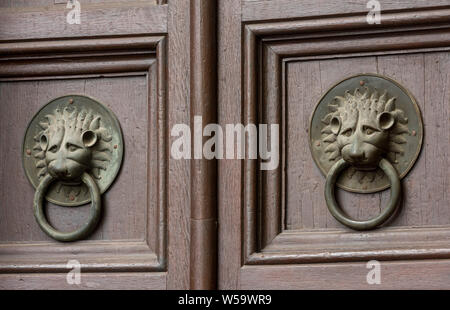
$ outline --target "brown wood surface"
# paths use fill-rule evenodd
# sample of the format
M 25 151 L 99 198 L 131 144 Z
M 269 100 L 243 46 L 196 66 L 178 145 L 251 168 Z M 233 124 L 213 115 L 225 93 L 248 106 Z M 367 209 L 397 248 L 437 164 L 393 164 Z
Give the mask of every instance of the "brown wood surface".
M 17 238 L 17 230 L 7 225 L 1 225 L 6 231 L 1 235 L 7 237 L 1 246 L 0 270 L 4 272 L 29 272 L 50 271 L 55 272 L 64 270 L 64 262 L 70 259 L 78 259 L 84 271 L 160 271 L 165 269 L 165 201 L 159 193 L 165 193 L 164 187 L 158 188 L 158 184 L 165 184 L 164 180 L 159 181 L 165 173 L 165 164 L 158 157 L 164 148 L 164 135 L 160 140 L 157 130 L 149 129 L 163 127 L 165 117 L 158 116 L 158 106 L 164 96 L 159 88 L 161 78 L 158 70 L 163 58 L 160 51 L 156 50 L 158 67 L 152 56 L 147 56 L 147 66 L 138 68 L 128 65 L 128 71 L 119 76 L 98 77 L 97 66 L 81 68 L 77 71 L 70 67 L 65 74 L 73 74 L 58 78 L 48 79 L 50 74 L 46 67 L 54 65 L 41 57 L 29 62 L 40 64 L 39 70 L 28 70 L 28 76 L 20 75 L 20 65 L 11 60 L 5 60 L 1 73 L 5 82 L 1 84 L 4 89 L 2 93 L 9 97 L 2 98 L 2 108 L 9 121 L 4 140 L 14 138 L 16 133 L 14 123 L 20 124 L 28 119 L 19 110 L 27 106 L 26 112 L 32 114 L 45 102 L 64 94 L 83 94 L 95 97 L 115 111 L 119 110 L 125 143 L 131 146 L 125 150 L 125 158 L 131 157 L 131 161 L 124 163 L 125 171 L 120 174 L 116 183 L 123 184 L 107 198 L 103 198 L 103 224 L 91 238 L 92 242 L 79 242 L 87 245 L 75 247 L 56 243 L 38 230 Z M 72 208 L 66 209 L 54 206 L 48 206 L 48 217 L 55 227 L 62 230 L 74 229 L 86 220 L 88 207 Z M 8 182 L 6 173 L 2 179 L 2 183 L 9 184 L 10 188 L 2 186 L 2 195 L 7 204 L 23 203 L 11 197 L 17 191 L 16 184 Z M 20 157 L 10 153 L 2 152 L 12 161 L 4 171 L 20 167 Z M 25 82 L 7 82 L 6 68 L 10 68 L 9 73 L 30 80 Z M 24 218 L 7 218 L 11 213 L 3 217 L 9 225 L 16 223 L 13 227 L 22 227 L 16 224 Z M 110 67 L 100 59 L 96 61 L 105 68 L 114 67 L 114 58 L 110 58 Z M 5 145 L 9 145 L 11 150 L 17 150 L 15 140 L 6 140 Z M 129 111 L 122 103 L 131 100 L 136 106 Z M 21 94 L 29 94 L 29 102 L 13 97 Z M 68 53 L 73 52 L 70 48 L 79 48 L 71 42 L 64 46 Z M 47 49 L 41 44 L 43 54 L 53 49 L 53 43 Z M 20 50 L 20 43 L 12 49 L 9 58 L 14 57 L 13 49 Z M 35 224 L 27 223 L 25 227 L 38 228 Z M 19 206 L 8 210 L 24 211 Z M 104 42 L 103 50 L 108 50 L 108 43 Z M 31 197 L 33 189 L 28 185 L 27 192 L 31 191 Z M 21 102 L 26 105 L 16 104 L 10 105 L 15 102 Z M 122 96 L 118 96 L 116 92 L 120 92 Z M 162 159 L 166 158 L 163 151 Z M 21 172 L 18 177 L 24 177 Z M 148 182 L 138 181 L 148 179 Z M 70 78 L 75 75 L 77 79 Z
M 396 278 L 393 271 L 385 288 L 415 288 L 426 287 L 411 282 L 415 275 L 412 269 L 425 270 L 424 283 L 433 283 L 430 287 L 447 288 L 450 282 L 448 262 L 433 266 L 433 260 L 450 258 L 449 200 L 447 193 L 449 187 L 448 152 L 448 80 L 446 70 L 449 46 L 449 2 L 391 1 L 382 4 L 382 26 L 367 25 L 365 2 L 344 1 L 338 6 L 328 1 L 240 1 L 219 3 L 219 37 L 219 120 L 223 123 L 282 122 L 281 168 L 270 172 L 260 172 L 252 160 L 242 162 L 224 161 L 219 164 L 219 288 L 357 288 L 361 286 L 344 274 L 353 272 L 353 267 L 343 271 L 342 266 L 362 266 L 371 259 L 377 259 L 390 266 L 398 266 L 393 261 L 411 260 L 397 272 L 411 274 L 404 279 Z M 307 130 L 313 108 L 323 93 L 339 80 L 356 73 L 377 73 L 391 76 L 413 92 L 422 111 L 425 128 L 424 148 L 416 165 L 403 182 L 404 198 L 400 213 L 383 228 L 370 232 L 355 232 L 339 224 L 328 212 L 323 195 L 324 178 L 317 169 L 310 155 Z M 366 195 L 358 195 L 339 191 L 338 198 L 346 211 L 357 218 L 366 219 L 378 213 L 388 200 L 389 192 Z M 323 280 L 316 276 L 312 263 L 320 263 Z M 242 84 L 241 94 L 234 90 Z M 243 62 L 233 64 L 232 58 Z M 355 265 L 348 262 L 361 262 Z
M 82 4 L 82 25 L 67 25 L 65 21 L 65 8 L 62 0 L 55 5 L 47 1 L 2 1 L 0 16 L 0 102 L 1 116 L 0 225 L 0 287 L 19 289 L 46 288 L 85 289 L 144 289 L 189 288 L 196 273 L 191 275 L 190 255 L 204 255 L 191 249 L 190 238 L 191 215 L 190 204 L 190 164 L 186 161 L 170 160 L 168 151 L 170 127 L 178 123 L 190 123 L 190 58 L 189 47 L 190 1 L 101 1 L 91 0 Z M 21 166 L 21 144 L 26 125 L 39 107 L 54 98 L 68 93 L 85 94 L 96 98 L 111 108 L 119 118 L 125 139 L 125 154 L 122 169 L 116 182 L 103 197 L 104 214 L 98 229 L 88 240 L 75 243 L 63 244 L 53 241 L 40 231 L 34 220 L 31 205 L 33 190 L 26 179 Z M 48 205 L 50 221 L 58 228 L 64 230 L 78 227 L 87 217 L 87 207 L 69 209 Z M 69 286 L 65 279 L 68 259 L 79 259 L 82 270 L 82 286 Z M 215 237 L 214 231 L 202 230 Z
M 64 273 L 62 274 L 0 274 L 0 289 L 17 290 L 32 290 L 37 288 L 44 290 L 53 290 L 56 288 L 60 290 L 150 290 L 160 290 L 166 288 L 166 273 L 85 273 L 81 275 L 81 285 L 73 285 L 67 284 L 66 278 L 68 274 Z
M 115 112 L 121 124 L 126 148 L 122 170 L 114 186 L 103 198 L 103 206 L 104 212 L 101 226 L 90 239 L 95 240 L 145 240 L 146 217 L 138 214 L 147 214 L 147 185 L 138 180 L 145 179 L 148 165 L 146 156 L 147 152 L 147 135 L 149 131 L 147 119 L 140 116 L 149 114 L 146 102 L 146 79 L 142 77 L 112 78 L 103 78 L 54 81 L 6 82 L 0 83 L 0 113 L 2 117 L 1 143 L 2 149 L 0 199 L 2 203 L 1 214 L 0 237 L 2 242 L 51 241 L 36 225 L 30 203 L 34 195 L 34 189 L 24 175 L 20 155 L 24 131 L 29 121 L 45 102 L 67 94 L 82 94 L 94 97 Z M 47 207 L 48 218 L 55 227 L 63 231 L 75 230 L 87 220 L 89 205 L 78 208 L 62 208 L 54 205 Z M 133 102 L 133 109 L 124 106 L 122 102 Z M 21 190 L 21 195 L 17 195 L 17 190 Z
M 54 6 L 61 7 L 65 7 L 69 0 L 31 0 L 33 1 L 25 0 L 0 0 L 0 8 L 15 8 L 38 7 L 50 7 Z M 97 3 L 102 4 L 114 2 L 120 2 L 116 0 L 82 0 L 79 4 L 95 4 Z M 160 3 L 165 0 L 134 0 L 134 2 L 145 1 L 152 4 Z
M 212 289 L 216 287 L 217 279 L 217 196 L 216 192 L 217 172 L 217 160 L 195 159 L 191 162 L 191 249 L 191 259 L 192 263 L 190 284 L 192 289 Z M 203 126 L 217 122 L 216 86 L 217 82 L 216 61 L 216 0 L 195 0 L 191 1 L 190 40 L 191 75 L 190 79 L 191 93 L 191 119 L 190 126 L 194 129 L 194 119 L 197 115 L 202 117 Z M 191 139 L 194 146 L 194 134 Z M 207 142 L 207 136 L 202 140 Z
M 190 170 L 190 162 L 183 160 L 177 160 L 169 158 L 168 181 L 168 240 L 170 245 L 168 249 L 168 265 L 169 271 L 167 289 L 187 289 L 190 285 L 190 219 L 191 215 Z M 168 40 L 168 52 L 169 56 L 167 73 L 168 97 L 168 120 L 167 135 L 170 137 L 170 129 L 176 124 L 190 124 L 190 106 L 189 95 L 190 81 L 189 77 L 190 69 L 190 62 L 189 53 L 183 53 L 189 46 L 190 41 L 189 30 L 189 12 L 190 2 L 171 0 L 169 4 L 168 19 L 168 28 L 171 35 Z M 168 138 L 171 144 L 172 138 Z
M 0 289 L 212 289 L 343 289 L 380 288 L 441 289 L 450 287 L 450 263 L 449 138 L 450 0 L 394 0 L 382 2 L 382 25 L 370 25 L 366 23 L 367 1 L 289 0 L 88 0 L 82 1 L 82 24 L 67 25 L 65 0 L 0 0 Z M 422 111 L 425 133 L 423 150 L 414 168 L 403 181 L 404 197 L 400 213 L 383 228 L 368 232 L 355 232 L 337 223 L 327 210 L 323 196 L 324 178 L 314 164 L 309 151 L 307 130 L 312 110 L 323 92 L 340 79 L 361 72 L 378 73 L 394 78 L 414 94 Z M 21 164 L 21 143 L 27 124 L 37 110 L 51 99 L 71 93 L 91 95 L 112 109 L 119 118 L 125 139 L 125 157 L 119 177 L 103 198 L 103 219 L 93 235 L 84 241 L 63 245 L 47 237 L 36 225 L 31 206 L 34 190 L 25 177 Z M 225 128 L 226 124 L 280 123 L 280 166 L 272 171 L 260 172 L 258 160 L 175 160 L 170 157 L 171 129 L 175 124 L 191 124 L 195 115 L 203 116 L 203 125 L 217 122 Z M 338 191 L 338 199 L 350 215 L 365 219 L 377 214 L 388 200 L 389 191 L 365 196 Z M 49 221 L 61 230 L 75 229 L 87 219 L 89 207 L 63 208 L 48 204 Z M 66 284 L 67 262 L 70 258 L 80 260 L 83 284 L 77 286 Z M 381 260 L 382 284 L 370 286 L 366 283 L 367 260 Z
M 219 246 L 218 265 L 218 289 L 235 289 L 239 287 L 240 275 L 238 271 L 241 265 L 241 234 L 243 222 L 241 218 L 241 208 L 242 200 L 241 193 L 243 184 L 241 170 L 243 166 L 242 160 L 221 160 L 218 164 L 218 209 L 219 229 L 218 242 Z M 241 80 L 241 70 L 240 61 L 242 56 L 241 51 L 241 0 L 220 0 L 218 4 L 218 56 L 218 119 L 221 126 L 240 122 L 242 115 L 242 106 L 240 105 L 242 93 Z
M 339 2 L 324 0 L 304 0 L 300 1 L 296 0 L 242 0 L 242 20 L 247 22 L 261 20 L 269 20 L 296 19 L 308 17 L 331 15 L 351 15 L 362 14 L 367 15 L 368 11 L 367 7 L 367 1 L 363 0 L 359 1 L 339 1 Z M 450 5 L 450 0 L 435 0 L 431 1 L 425 0 L 387 0 L 381 2 L 381 10 L 385 12 L 403 9 L 428 9 L 434 7 L 441 7 Z
M 441 290 L 450 288 L 450 261 L 446 260 L 393 262 L 380 262 L 381 284 L 368 284 L 367 275 L 372 268 L 367 268 L 367 262 L 334 264 L 316 264 L 273 266 L 260 266 L 256 267 L 250 266 L 243 267 L 240 271 L 241 277 L 240 289 L 283 290 L 299 289 L 304 290 L 330 289 L 337 290 L 369 290 L 373 289 L 398 290 L 404 289 L 419 290 Z
M 391 77 L 411 91 L 417 100 L 423 116 L 425 136 L 424 150 L 414 168 L 403 182 L 403 192 L 402 211 L 389 226 L 450 226 L 450 211 L 447 190 L 449 186 L 449 171 L 446 155 L 450 153 L 448 127 L 450 84 L 448 73 L 450 62 L 448 51 L 439 53 L 421 53 L 405 55 L 389 55 L 385 56 L 290 62 L 287 67 L 287 96 L 288 149 L 286 162 L 289 167 L 286 174 L 287 191 L 286 200 L 286 229 L 317 229 L 342 227 L 329 213 L 323 200 L 324 183 L 322 175 L 311 160 L 311 152 L 303 146 L 308 144 L 308 131 L 310 115 L 323 93 L 338 81 L 348 76 L 364 72 L 376 73 Z M 350 216 L 362 220 L 376 216 L 387 203 L 390 195 L 389 191 L 367 195 L 363 194 L 353 194 L 339 189 L 338 199 L 343 208 Z
M 34 5 L 28 8 L 1 8 L 0 13 L 0 27 L 1 41 L 14 40 L 30 40 L 55 38 L 70 38 L 92 36 L 147 34 L 151 33 L 156 34 L 167 32 L 167 5 L 156 5 L 154 1 L 114 1 L 116 2 L 86 4 L 81 6 L 81 24 L 67 25 L 66 15 L 69 11 L 65 6 L 57 5 L 42 7 Z M 35 1 L 27 1 L 31 3 Z

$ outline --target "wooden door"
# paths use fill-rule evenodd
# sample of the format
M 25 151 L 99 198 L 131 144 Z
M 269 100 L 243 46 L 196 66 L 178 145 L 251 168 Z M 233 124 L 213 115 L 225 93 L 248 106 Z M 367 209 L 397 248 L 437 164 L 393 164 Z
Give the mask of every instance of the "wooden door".
M 228 0 L 219 2 L 218 15 L 218 91 L 219 121 L 221 125 L 234 124 L 280 123 L 280 166 L 274 171 L 259 171 L 256 160 L 225 160 L 219 162 L 219 261 L 218 286 L 223 289 L 347 289 L 450 288 L 450 229 L 449 172 L 449 95 L 450 1 L 381 1 L 381 24 L 369 24 L 366 18 L 369 12 L 368 1 L 266 0 Z M 413 169 L 403 181 L 403 199 L 400 213 L 384 227 L 372 231 L 358 232 L 339 224 L 327 210 L 324 195 L 325 180 L 314 162 L 309 149 L 309 120 L 316 104 L 327 89 L 346 77 L 361 73 L 372 73 L 389 76 L 399 82 L 414 94 L 422 113 L 425 135 L 422 153 Z M 389 190 L 374 194 L 357 195 L 339 190 L 339 199 L 347 213 L 360 220 L 369 218 L 379 213 L 388 200 Z M 366 264 L 373 260 L 380 262 L 381 284 L 370 285 L 366 278 L 371 269 Z
M 97 289 L 175 289 L 202 288 L 242 289 L 411 288 L 450 288 L 450 219 L 448 153 L 449 82 L 447 76 L 448 66 L 450 1 L 380 1 L 381 24 L 368 24 L 368 1 L 258 0 L 218 0 L 177 0 L 81 0 L 81 23 L 68 23 L 67 0 L 0 1 L 0 288 Z M 422 112 L 425 134 L 422 153 L 414 167 L 403 181 L 403 199 L 400 213 L 383 228 L 361 233 L 342 226 L 328 212 L 323 195 L 325 180 L 314 163 L 309 150 L 309 120 L 315 105 L 326 90 L 345 77 L 360 73 L 374 73 L 392 77 L 413 93 Z M 43 105 L 55 98 L 71 94 L 87 95 L 103 103 L 116 114 L 122 127 L 125 153 L 121 170 L 114 184 L 103 196 L 103 214 L 99 226 L 88 239 L 72 243 L 59 243 L 45 235 L 34 221 L 32 206 L 34 191 L 21 166 L 22 142 L 28 122 Z M 178 160 L 171 157 L 172 129 L 177 124 L 193 125 L 195 116 L 203 116 L 203 126 L 217 122 L 225 129 L 227 124 L 280 124 L 280 164 L 276 170 L 260 171 L 257 160 L 206 159 Z M 339 200 L 349 214 L 359 219 L 369 219 L 383 209 L 390 191 L 367 195 L 359 195 L 338 191 Z M 68 208 L 47 204 L 47 217 L 56 228 L 67 232 L 80 226 L 88 218 L 89 206 Z M 368 261 L 380 261 L 381 283 L 371 285 L 367 283 Z M 67 274 L 73 269 L 73 261 L 80 262 L 81 284 L 68 283 Z
M 208 288 L 215 284 L 214 259 L 215 215 L 202 209 L 211 207 L 207 201 L 198 198 L 210 177 L 191 176 L 191 163 L 169 158 L 170 128 L 177 124 L 189 124 L 191 115 L 191 92 L 200 103 L 195 112 L 207 118 L 208 103 L 212 87 L 203 86 L 206 80 L 214 86 L 214 74 L 209 71 L 202 77 L 204 66 L 215 68 L 209 61 L 196 61 L 214 56 L 214 44 L 200 48 L 199 41 L 215 42 L 208 23 L 215 21 L 204 13 L 216 10 L 206 1 L 178 1 L 152 0 L 130 1 L 108 0 L 81 0 L 80 22 L 68 23 L 67 16 L 74 7 L 68 8 L 65 0 L 14 1 L 0 0 L 0 269 L 0 289 L 167 289 Z M 103 212 L 100 225 L 87 240 L 71 243 L 60 243 L 46 236 L 34 221 L 32 204 L 34 189 L 27 180 L 21 164 L 22 151 L 21 144 L 28 123 L 36 112 L 52 99 L 70 94 L 77 94 L 93 97 L 111 109 L 119 119 L 124 137 L 125 152 L 121 170 L 112 187 L 103 196 Z M 67 208 L 47 204 L 47 218 L 60 231 L 70 231 L 82 225 L 88 216 L 89 206 Z M 65 280 L 73 265 L 67 263 L 74 260 L 80 263 L 82 283 L 73 286 Z M 202 173 L 204 162 L 198 159 L 196 172 Z M 191 195 L 195 206 L 191 214 Z M 191 85 L 191 75 L 197 77 Z

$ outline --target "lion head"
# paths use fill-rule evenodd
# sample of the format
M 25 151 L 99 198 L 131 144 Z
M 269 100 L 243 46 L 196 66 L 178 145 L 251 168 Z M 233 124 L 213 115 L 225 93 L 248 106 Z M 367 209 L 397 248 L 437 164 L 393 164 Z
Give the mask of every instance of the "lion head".
M 35 138 L 35 144 L 34 148 L 36 161 L 36 167 L 40 169 L 39 174 L 39 178 L 44 177 L 47 173 L 61 181 L 69 183 L 79 182 L 81 175 L 85 172 L 91 173 L 95 178 L 100 179 L 100 170 L 106 170 L 108 162 L 111 160 L 111 142 L 112 138 L 105 127 L 102 126 L 101 117 L 97 116 L 93 112 L 71 106 L 69 107 L 56 109 L 54 113 L 46 115 L 39 125 L 41 129 Z
M 322 121 L 326 125 L 322 130 L 322 142 L 326 143 L 325 153 L 330 161 L 335 161 L 341 158 L 348 162 L 357 170 L 375 170 L 382 157 L 386 157 L 395 164 L 398 156 L 403 155 L 404 151 L 402 145 L 407 141 L 402 135 L 408 133 L 407 120 L 404 112 L 395 106 L 396 97 L 389 97 L 386 91 L 380 97 L 376 91 L 371 92 L 367 87 L 363 93 L 358 87 L 353 93 L 347 90 L 344 96 L 337 96 L 329 105 L 330 111 Z

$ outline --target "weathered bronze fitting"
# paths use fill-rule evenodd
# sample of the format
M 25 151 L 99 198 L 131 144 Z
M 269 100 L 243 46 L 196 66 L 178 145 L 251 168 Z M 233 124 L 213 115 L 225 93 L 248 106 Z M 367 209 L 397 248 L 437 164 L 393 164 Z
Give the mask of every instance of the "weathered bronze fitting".
M 91 98 L 85 96 L 73 95 L 58 98 L 45 105 L 34 117 L 27 128 L 23 145 L 23 163 L 26 175 L 36 190 L 34 201 L 34 210 L 37 221 L 41 228 L 51 237 L 60 241 L 74 241 L 87 237 L 93 230 L 100 219 L 101 201 L 100 197 L 111 185 L 119 172 L 123 155 L 123 140 L 119 122 L 115 116 L 108 108 Z M 43 210 L 44 197 L 48 201 L 61 206 L 71 207 L 83 205 L 91 202 L 92 206 L 90 219 L 87 224 L 75 232 L 65 233 L 59 232 L 52 228 L 45 218 Z
M 310 122 L 310 148 L 315 162 L 323 174 L 327 176 L 325 195 L 328 208 L 335 218 L 345 225 L 358 230 L 372 229 L 384 223 L 396 210 L 401 194 L 400 180 L 409 172 L 417 159 L 421 149 L 423 136 L 423 127 L 420 111 L 414 98 L 406 89 L 392 79 L 374 74 L 361 74 L 343 80 L 327 91 L 316 106 Z M 392 187 L 391 199 L 387 208 L 377 217 L 367 221 L 357 221 L 349 218 L 339 209 L 334 196 L 334 185 L 348 191 L 362 193 L 373 193 Z

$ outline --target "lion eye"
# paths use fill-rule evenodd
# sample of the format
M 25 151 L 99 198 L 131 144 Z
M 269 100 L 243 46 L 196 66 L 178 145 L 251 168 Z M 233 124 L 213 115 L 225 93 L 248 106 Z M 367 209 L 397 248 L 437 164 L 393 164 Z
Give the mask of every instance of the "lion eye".
M 70 152 L 73 152 L 79 149 L 80 147 L 77 146 L 73 144 L 68 144 L 67 147 Z
M 351 128 L 348 129 L 342 132 L 342 135 L 347 136 L 345 137 L 350 137 L 352 135 L 353 131 Z
M 56 153 L 58 148 L 57 145 L 53 145 L 48 151 L 54 153 Z
M 372 128 L 366 126 L 363 128 L 363 132 L 367 135 L 373 135 L 371 134 L 375 133 L 376 130 Z

